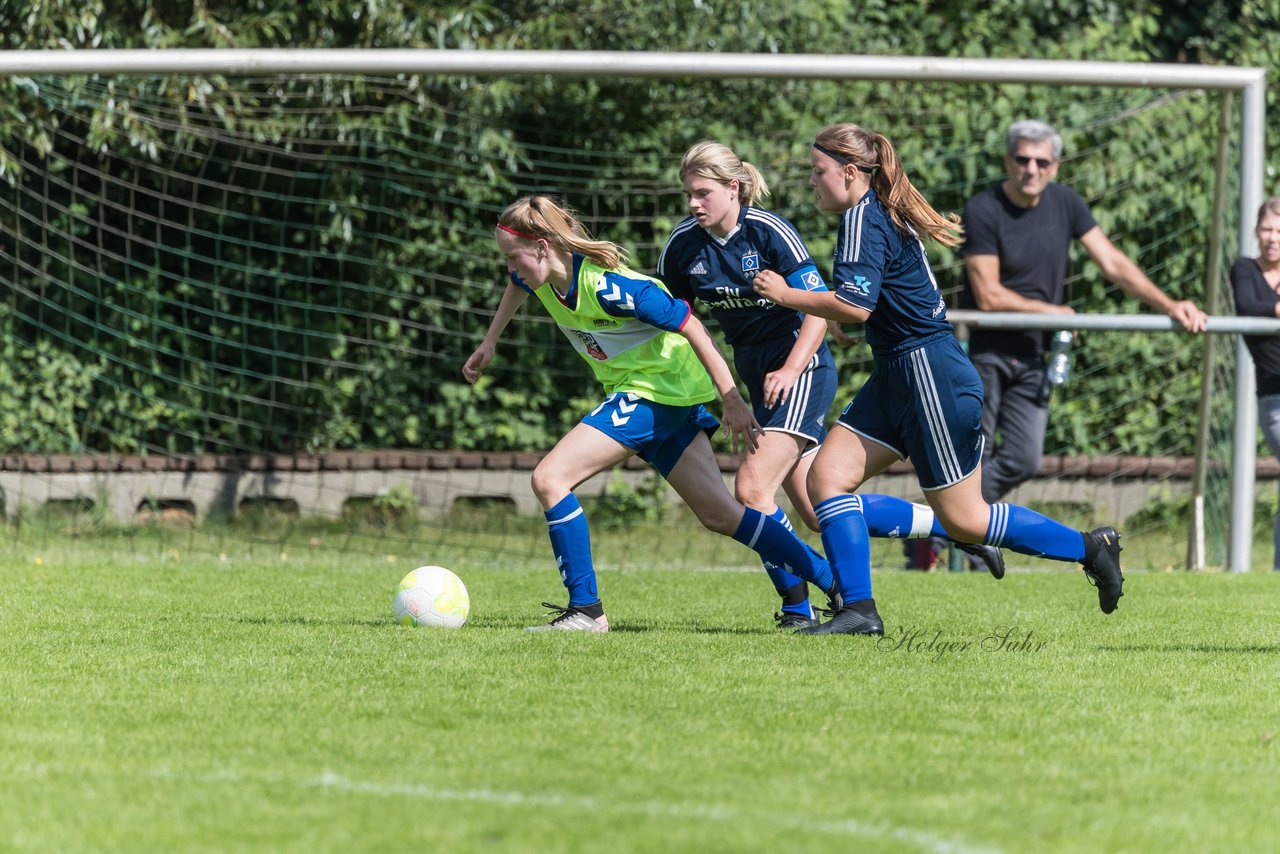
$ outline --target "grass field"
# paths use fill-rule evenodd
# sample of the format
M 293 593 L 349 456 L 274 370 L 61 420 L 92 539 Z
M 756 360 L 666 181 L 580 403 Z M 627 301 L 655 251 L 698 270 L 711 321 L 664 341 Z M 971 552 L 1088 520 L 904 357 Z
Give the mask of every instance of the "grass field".
M 563 592 L 540 550 L 521 561 L 446 549 L 421 557 L 224 546 L 222 555 L 166 543 L 25 538 L 0 549 L 0 850 L 738 851 L 788 849 L 935 852 L 1274 851 L 1280 752 L 1280 574 L 1231 576 L 1130 569 L 1122 607 L 1108 618 L 1080 572 L 1014 569 L 1002 583 L 980 574 L 877 572 L 875 579 L 886 639 L 779 636 L 771 627 L 772 596 L 761 573 L 745 567 L 716 571 L 603 568 L 600 581 L 614 631 L 604 636 L 524 633 Z M 403 628 L 390 622 L 390 597 L 401 574 L 426 561 L 452 566 L 472 591 L 473 618 L 458 631 Z

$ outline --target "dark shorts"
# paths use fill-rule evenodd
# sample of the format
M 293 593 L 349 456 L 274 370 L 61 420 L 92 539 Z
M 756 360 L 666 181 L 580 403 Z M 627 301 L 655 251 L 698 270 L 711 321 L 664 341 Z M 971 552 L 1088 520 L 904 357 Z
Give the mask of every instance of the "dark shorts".
M 699 432 L 706 432 L 710 437 L 719 427 L 719 421 L 701 404 L 686 406 L 674 406 L 649 401 L 629 392 L 618 392 L 611 395 L 583 419 L 582 423 L 599 430 L 623 445 L 636 451 L 637 455 L 649 463 L 665 478 L 675 466 L 683 453 Z
M 981 426 L 983 388 L 977 373 L 955 339 L 949 334 L 934 338 L 921 347 L 893 357 L 878 359 L 870 378 L 837 420 L 840 425 L 888 448 L 900 457 L 912 459 L 922 490 L 939 490 L 964 480 L 980 467 L 984 442 Z
M 833 357 L 825 343 L 821 345 L 797 380 L 786 402 L 771 408 L 763 405 L 765 375 L 784 366 L 795 342 L 794 337 L 788 337 L 777 342 L 764 345 L 742 346 L 734 348 L 734 365 L 747 388 L 756 419 L 766 431 L 781 431 L 807 439 L 812 447 L 819 445 L 826 436 L 825 423 L 836 394 L 838 379 Z

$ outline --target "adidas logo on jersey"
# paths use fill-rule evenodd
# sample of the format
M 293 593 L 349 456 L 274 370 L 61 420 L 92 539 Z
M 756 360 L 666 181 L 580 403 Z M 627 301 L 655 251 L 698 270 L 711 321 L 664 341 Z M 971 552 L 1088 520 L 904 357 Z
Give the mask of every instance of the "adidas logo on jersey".
M 689 275 L 707 275 L 709 272 L 704 262 L 700 260 L 688 272 Z

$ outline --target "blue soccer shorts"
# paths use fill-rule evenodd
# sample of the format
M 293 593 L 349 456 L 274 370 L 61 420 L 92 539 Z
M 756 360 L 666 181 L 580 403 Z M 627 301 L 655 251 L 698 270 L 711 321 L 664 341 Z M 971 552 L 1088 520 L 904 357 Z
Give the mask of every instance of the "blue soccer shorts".
M 648 401 L 631 392 L 616 392 L 607 398 L 589 414 L 582 419 L 582 423 L 601 431 L 623 445 L 636 451 L 637 455 L 654 467 L 665 478 L 700 431 L 711 436 L 719 427 L 719 421 L 701 404 L 689 406 L 675 406 Z
M 893 451 L 898 457 L 912 460 L 922 490 L 931 491 L 954 485 L 979 470 L 984 443 L 981 425 L 983 387 L 975 369 L 950 332 L 927 340 L 923 346 L 892 357 L 878 358 L 871 376 L 839 418 L 838 424 Z
M 767 374 L 782 367 L 796 342 L 792 335 L 778 341 L 763 345 L 739 346 L 734 349 L 734 365 L 747 388 L 756 419 L 766 431 L 785 432 L 808 440 L 812 449 L 821 444 L 826 434 L 825 424 L 837 391 L 838 379 L 834 359 L 825 343 L 821 345 L 797 380 L 785 402 L 770 408 L 764 405 L 764 379 Z

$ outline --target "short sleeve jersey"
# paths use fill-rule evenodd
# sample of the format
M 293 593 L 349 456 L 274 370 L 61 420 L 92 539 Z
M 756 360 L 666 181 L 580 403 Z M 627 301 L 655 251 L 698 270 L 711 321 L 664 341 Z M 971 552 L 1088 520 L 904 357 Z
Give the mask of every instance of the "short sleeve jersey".
M 672 232 L 660 256 L 656 273 L 674 295 L 687 301 L 702 300 L 721 327 L 730 346 L 753 346 L 792 336 L 803 322 L 803 314 L 763 299 L 753 291 L 753 279 L 762 270 L 769 269 L 784 277 L 792 287 L 821 292 L 827 289 L 802 239 L 789 221 L 777 214 L 757 207 L 743 206 L 735 230 L 722 239 L 700 226 L 694 217 L 685 218 Z
M 1020 295 L 1056 304 L 1063 303 L 1071 240 L 1081 237 L 1097 225 L 1086 203 L 1073 188 L 1050 182 L 1032 208 L 1022 208 L 1015 205 L 998 185 L 976 194 L 966 204 L 963 215 L 965 242 L 960 250 L 961 256 L 993 255 L 998 257 L 1000 284 Z M 969 343 L 969 353 L 992 352 L 1038 359 L 1045 350 L 1047 332 L 1032 330 L 978 330 L 972 333 Z M 971 286 L 966 273 L 959 304 L 966 308 L 977 308 Z
M 921 240 L 912 230 L 902 230 L 892 220 L 873 190 L 868 190 L 859 202 L 843 214 L 836 245 L 832 281 L 837 299 L 872 312 L 866 323 L 866 339 L 876 356 L 895 355 L 917 347 L 926 339 L 939 332 L 949 332 L 953 329 L 946 317 L 946 309 Z
M 1250 258 L 1238 258 L 1229 272 L 1237 314 L 1242 316 L 1277 318 L 1276 310 L 1280 297 L 1268 284 L 1255 260 Z M 1280 394 L 1280 337 L 1261 335 L 1246 335 L 1244 340 L 1254 362 L 1257 375 L 1257 392 L 1258 396 Z
M 510 282 L 537 297 L 583 359 L 587 361 L 607 393 L 632 392 L 649 401 L 676 406 L 687 406 L 712 401 L 715 397 L 714 385 L 689 342 L 676 332 L 686 324 L 692 311 L 686 302 L 673 298 L 660 282 L 626 268 L 606 269 L 575 253 L 569 291 L 563 298 L 549 285 L 531 288 L 512 272 Z

